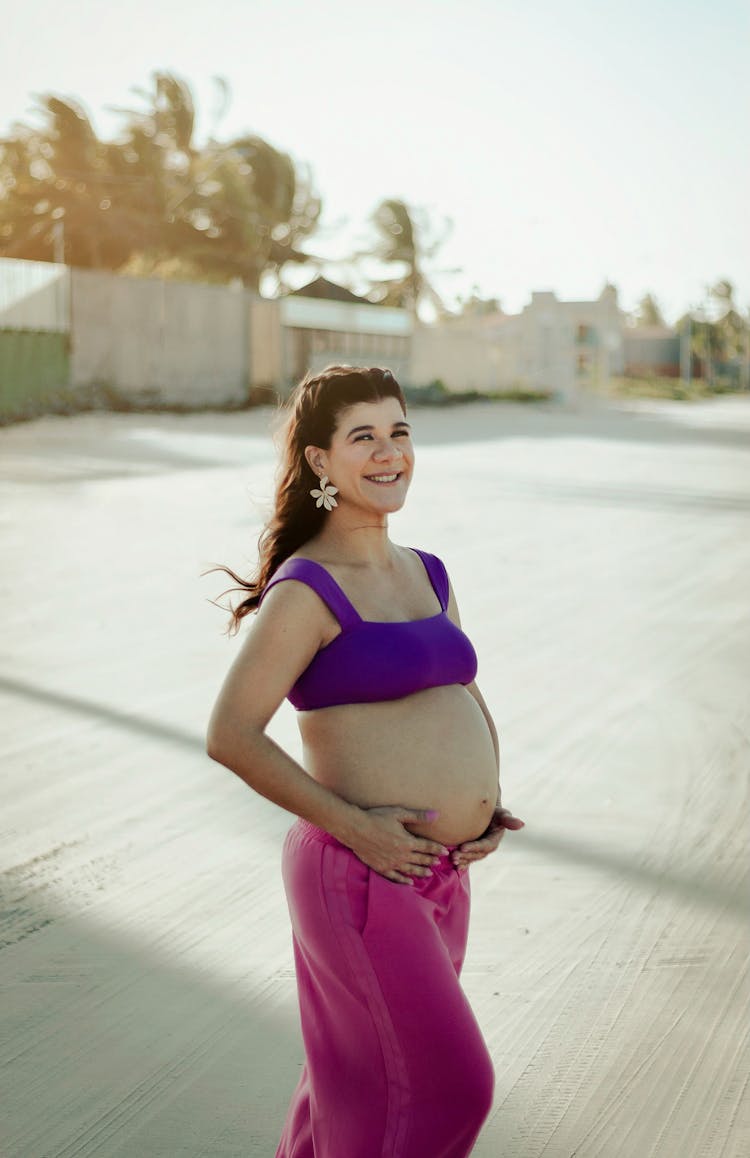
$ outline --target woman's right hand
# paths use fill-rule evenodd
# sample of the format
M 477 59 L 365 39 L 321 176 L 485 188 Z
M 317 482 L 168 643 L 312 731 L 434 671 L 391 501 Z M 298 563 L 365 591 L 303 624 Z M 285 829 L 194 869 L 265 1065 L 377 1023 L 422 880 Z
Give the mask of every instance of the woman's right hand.
M 448 850 L 438 842 L 415 835 L 403 826 L 408 823 L 428 823 L 437 819 L 438 813 L 434 811 L 414 809 L 398 806 L 380 806 L 361 810 L 363 818 L 358 822 L 355 835 L 347 842 L 357 856 L 368 866 L 391 881 L 413 886 L 412 876 L 430 876 L 432 866 L 441 855 L 446 855 Z

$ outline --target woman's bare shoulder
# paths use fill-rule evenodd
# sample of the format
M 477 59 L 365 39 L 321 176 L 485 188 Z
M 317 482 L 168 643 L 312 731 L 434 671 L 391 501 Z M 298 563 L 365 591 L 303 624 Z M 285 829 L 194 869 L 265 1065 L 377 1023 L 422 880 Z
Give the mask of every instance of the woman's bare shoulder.
M 262 630 L 287 635 L 291 633 L 316 640 L 318 646 L 325 646 L 341 630 L 338 621 L 320 594 L 303 576 L 291 574 L 274 582 L 272 576 L 255 616 L 254 631 Z M 308 556 L 296 555 L 288 557 L 307 561 Z

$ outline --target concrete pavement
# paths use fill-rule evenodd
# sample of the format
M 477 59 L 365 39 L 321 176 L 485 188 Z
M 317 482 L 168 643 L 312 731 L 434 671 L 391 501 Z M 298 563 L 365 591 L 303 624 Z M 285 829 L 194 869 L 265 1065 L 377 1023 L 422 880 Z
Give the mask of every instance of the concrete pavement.
M 735 1158 L 750 1153 L 748 1082 L 747 788 L 750 760 L 750 399 L 726 398 L 706 403 L 629 403 L 562 409 L 482 404 L 412 413 L 418 450 L 417 474 L 407 509 L 392 519 L 393 538 L 443 555 L 480 660 L 478 681 L 499 726 L 505 800 L 528 826 L 472 872 L 474 909 L 464 982 L 497 1063 L 496 1107 L 475 1149 L 476 1158 Z M 212 702 L 239 643 L 222 635 L 226 617 L 210 602 L 228 585 L 220 574 L 199 576 L 215 561 L 249 572 L 274 473 L 266 410 L 239 414 L 169 415 L 94 414 L 41 420 L 0 430 L 2 800 L 0 804 L 2 1066 L 2 1154 L 8 1158 L 271 1158 L 301 1062 L 288 918 L 279 876 L 280 843 L 291 819 L 206 757 L 203 737 Z M 286 705 L 272 722 L 272 735 L 298 754 L 294 714 Z

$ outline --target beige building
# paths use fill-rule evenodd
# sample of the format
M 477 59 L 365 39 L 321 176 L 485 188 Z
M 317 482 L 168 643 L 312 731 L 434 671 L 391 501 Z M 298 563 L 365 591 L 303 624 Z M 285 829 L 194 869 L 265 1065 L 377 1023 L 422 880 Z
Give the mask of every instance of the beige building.
M 579 386 L 604 384 L 612 374 L 621 374 L 624 365 L 622 332 L 625 318 L 618 305 L 616 288 L 607 284 L 596 301 L 560 301 L 552 291 L 537 291 L 519 315 L 496 313 L 460 316 L 431 326 L 419 326 L 414 332 L 410 370 L 411 381 L 419 385 L 439 378 L 452 391 L 480 390 L 491 391 L 520 387 L 551 391 L 566 399 L 574 399 Z

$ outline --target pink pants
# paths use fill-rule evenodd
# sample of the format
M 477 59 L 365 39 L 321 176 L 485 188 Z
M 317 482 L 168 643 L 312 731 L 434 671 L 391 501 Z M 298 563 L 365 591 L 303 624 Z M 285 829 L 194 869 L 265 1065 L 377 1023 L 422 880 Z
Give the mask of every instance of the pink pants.
M 281 866 L 291 917 L 302 1032 L 307 1057 L 288 1112 L 276 1158 L 467 1158 L 491 1106 L 494 1083 L 492 1060 L 458 978 L 466 949 L 470 901 L 469 871 L 457 869 L 443 856 L 428 878 L 414 878 L 414 886 L 394 883 L 367 867 L 350 849 L 307 821 L 298 820 L 286 835 Z

